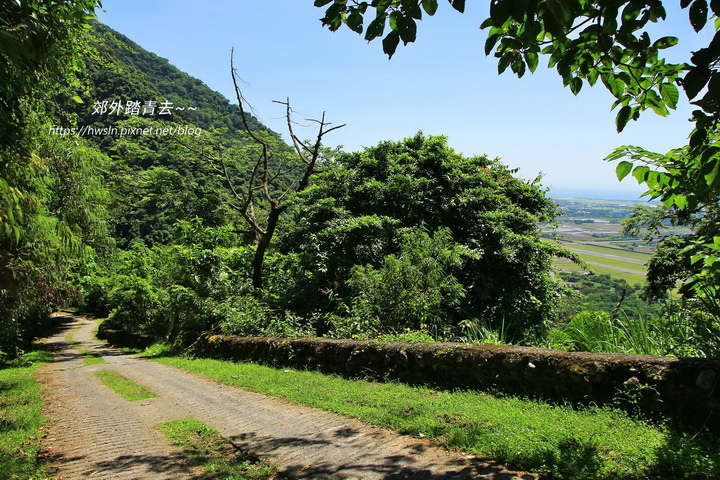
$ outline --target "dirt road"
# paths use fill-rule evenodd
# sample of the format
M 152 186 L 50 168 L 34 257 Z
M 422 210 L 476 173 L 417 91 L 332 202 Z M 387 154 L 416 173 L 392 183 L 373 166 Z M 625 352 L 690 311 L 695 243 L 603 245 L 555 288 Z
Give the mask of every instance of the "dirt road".
M 450 479 L 534 480 L 536 475 L 509 472 L 499 465 L 485 463 L 435 447 L 426 441 L 402 435 L 330 413 L 216 383 L 211 380 L 109 348 L 94 338 L 95 322 L 79 317 L 65 317 L 65 328 L 48 341 L 57 361 L 45 367 L 43 378 L 48 396 L 47 412 L 50 418 L 46 445 L 61 479 L 181 479 L 198 477 L 193 465 L 152 426 L 170 420 L 193 417 L 211 426 L 252 454 L 264 459 L 284 472 L 297 478 L 328 479 Z M 100 382 L 93 372 L 98 370 L 113 370 L 156 393 L 159 397 L 133 402 L 127 401 Z M 105 359 L 106 364 L 83 366 L 81 349 L 94 351 Z

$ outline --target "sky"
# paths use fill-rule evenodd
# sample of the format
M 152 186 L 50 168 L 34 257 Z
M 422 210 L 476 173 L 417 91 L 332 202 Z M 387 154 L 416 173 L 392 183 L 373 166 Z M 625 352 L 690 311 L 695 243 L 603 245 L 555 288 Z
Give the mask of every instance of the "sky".
M 320 24 L 325 9 L 313 7 L 313 0 L 216 0 L 207 3 L 196 0 L 103 0 L 103 7 L 97 11 L 98 19 L 230 99 L 235 98 L 230 71 L 230 52 L 234 46 L 236 68 L 243 81 L 242 90 L 260 121 L 278 133 L 286 134 L 284 107 L 272 102 L 289 98 L 301 126 L 305 118 L 318 119 L 324 111 L 330 123 L 347 125 L 325 137 L 325 145 L 354 152 L 386 140 L 400 140 L 421 131 L 428 135 L 447 135 L 449 145 L 466 156 L 487 155 L 519 170 L 518 175 L 529 180 L 544 173 L 542 184 L 556 197 L 635 199 L 644 191 L 631 177 L 618 183 L 614 165 L 602 159 L 620 145 L 637 145 L 660 153 L 685 144 L 692 125 L 688 121 L 691 109 L 681 92 L 681 104 L 669 117 L 660 117 L 649 111 L 618 135 L 614 121 L 617 111 L 609 110 L 614 99 L 599 82 L 593 89 L 585 85 L 577 97 L 562 85 L 562 79 L 542 60 L 536 72 L 519 79 L 509 71 L 498 76 L 496 59 L 484 55 L 483 47 L 487 33 L 478 27 L 487 15 L 488 1 L 469 2 L 463 15 L 442 2 L 435 16 L 420 21 L 416 43 L 401 46 L 391 60 L 384 54 L 379 39 L 369 43 L 345 27 L 333 33 Z M 652 27 L 651 38 L 672 34 L 680 39 L 679 45 L 666 51 L 670 61 L 687 61 L 688 53 L 708 45 L 712 32 L 711 26 L 696 34 L 689 25 L 686 11 L 668 10 L 668 20 Z M 314 138 L 314 130 L 308 128 L 295 131 L 301 138 Z

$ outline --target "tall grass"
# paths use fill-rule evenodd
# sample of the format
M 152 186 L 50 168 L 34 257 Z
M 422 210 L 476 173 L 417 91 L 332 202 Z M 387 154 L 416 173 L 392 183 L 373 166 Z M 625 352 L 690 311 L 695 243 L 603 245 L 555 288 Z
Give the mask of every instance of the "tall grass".
M 586 311 L 576 314 L 565 327 L 552 330 L 549 335 L 549 347 L 578 351 L 638 354 L 664 356 L 668 355 L 683 356 L 709 356 L 713 348 L 703 348 L 709 339 L 714 339 L 716 334 L 708 327 L 700 328 L 700 319 L 707 318 L 699 314 L 687 316 L 687 312 L 667 312 L 661 317 L 653 318 L 646 316 L 629 317 L 623 313 L 615 317 L 601 311 L 592 312 Z

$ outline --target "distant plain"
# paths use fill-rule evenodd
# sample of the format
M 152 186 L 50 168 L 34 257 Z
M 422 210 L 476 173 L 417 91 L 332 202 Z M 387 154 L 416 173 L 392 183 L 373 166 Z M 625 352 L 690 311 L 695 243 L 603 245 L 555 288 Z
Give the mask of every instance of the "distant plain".
M 562 214 L 554 224 L 542 224 L 543 236 L 554 238 L 570 250 L 576 253 L 589 266 L 589 272 L 608 275 L 626 280 L 630 284 L 644 284 L 647 270 L 646 266 L 656 245 L 657 237 L 647 241 L 642 233 L 637 236 L 622 235 L 622 221 L 630 217 L 636 206 L 648 204 L 638 201 L 603 200 L 593 199 L 556 199 Z M 556 258 L 555 265 L 563 271 L 577 271 L 584 270 L 581 266 L 565 259 Z M 669 227 L 665 233 L 686 234 L 690 230 Z

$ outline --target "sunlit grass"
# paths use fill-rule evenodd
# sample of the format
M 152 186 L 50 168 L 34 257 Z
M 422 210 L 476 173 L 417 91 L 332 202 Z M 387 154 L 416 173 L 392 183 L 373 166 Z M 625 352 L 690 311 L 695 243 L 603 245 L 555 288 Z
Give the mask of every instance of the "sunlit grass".
M 267 480 L 279 478 L 275 468 L 262 461 L 254 461 L 245 453 L 237 449 L 226 439 L 221 436 L 217 431 L 193 418 L 171 421 L 155 426 L 160 430 L 175 444 L 198 463 L 199 467 L 208 475 L 202 478 L 233 480 Z
M 166 357 L 155 360 L 202 374 L 227 384 L 328 410 L 412 435 L 423 435 L 444 446 L 462 449 L 477 456 L 494 458 L 515 468 L 547 474 L 566 479 L 703 479 L 720 478 L 720 442 L 701 436 L 695 438 L 632 418 L 622 411 L 604 408 L 578 409 L 511 397 L 498 397 L 474 391 L 442 391 L 393 383 L 379 383 L 351 380 L 304 371 L 280 370 L 253 364 L 239 364 L 215 360 Z
M 99 377 L 104 384 L 112 389 L 127 400 L 134 401 L 157 397 L 157 395 L 140 385 L 128 379 L 115 371 L 109 370 L 102 371 L 97 371 L 93 373 Z
M 43 397 L 40 385 L 36 377 L 40 365 L 53 359 L 48 352 L 33 352 L 23 356 L 11 366 L 0 369 L 0 470 L 3 479 L 18 480 L 50 478 L 45 473 L 39 457 L 44 419 L 42 412 Z
M 105 360 L 97 353 L 87 349 L 85 349 L 80 352 L 83 356 L 83 365 L 88 366 L 100 364 L 104 364 Z

